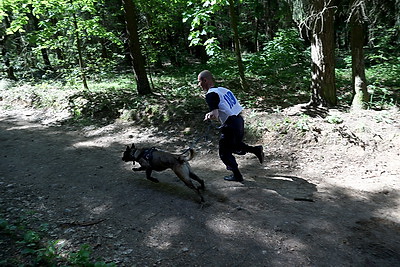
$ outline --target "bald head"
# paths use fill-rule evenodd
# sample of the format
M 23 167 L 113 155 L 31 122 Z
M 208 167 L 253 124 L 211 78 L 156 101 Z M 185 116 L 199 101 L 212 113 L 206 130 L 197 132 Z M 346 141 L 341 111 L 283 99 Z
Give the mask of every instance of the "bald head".
M 213 80 L 214 80 L 213 76 L 211 72 L 207 70 L 203 70 L 203 71 L 199 73 L 199 77 L 208 79 Z
M 211 72 L 207 70 L 203 70 L 203 71 L 199 73 L 198 78 L 199 85 L 202 89 L 206 91 L 209 90 L 213 85 L 214 87 L 214 78 Z

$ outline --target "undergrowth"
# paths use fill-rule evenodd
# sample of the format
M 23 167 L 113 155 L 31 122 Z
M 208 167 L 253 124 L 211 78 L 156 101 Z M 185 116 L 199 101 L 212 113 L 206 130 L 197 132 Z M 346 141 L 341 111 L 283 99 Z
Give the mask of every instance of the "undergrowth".
M 209 69 L 213 71 L 216 78 L 216 85 L 227 87 L 235 93 L 246 108 L 274 113 L 287 107 L 302 103 L 308 103 L 310 96 L 308 71 L 304 61 L 308 55 L 294 35 L 283 33 L 271 42 L 269 50 L 259 52 L 262 57 L 257 60 L 252 60 L 250 55 L 245 56 L 245 61 L 252 63 L 247 65 L 248 74 L 247 79 L 250 86 L 250 91 L 246 92 L 241 91 L 238 77 L 234 70 L 226 67 L 228 62 L 234 61 L 233 55 L 227 55 L 219 61 L 211 60 L 207 65 L 195 64 L 178 69 L 171 67 L 166 67 L 150 75 L 153 88 L 153 94 L 142 96 L 137 94 L 134 82 L 133 74 L 122 74 L 89 81 L 89 90 L 84 90 L 77 84 L 67 84 L 56 81 L 47 80 L 30 84 L 22 82 L 16 83 L 9 83 L 3 80 L 0 84 L 0 100 L 3 106 L 12 108 L 18 105 L 44 109 L 67 110 L 71 116 L 67 123 L 91 124 L 96 123 L 111 123 L 117 120 L 134 121 L 138 123 L 149 124 L 161 127 L 176 125 L 184 127 L 196 124 L 207 110 L 202 91 L 197 86 L 197 74 L 204 69 Z M 366 71 L 370 96 L 368 107 L 372 109 L 384 109 L 399 105 L 400 91 L 400 58 L 395 57 L 389 61 L 384 61 L 373 64 L 369 63 Z M 351 80 L 351 57 L 346 52 L 339 58 L 336 70 L 336 78 L 339 104 L 346 107 L 350 106 L 352 97 Z M 281 44 L 286 48 L 282 51 L 273 47 L 282 47 L 275 44 Z M 260 67 L 266 64 L 271 68 Z M 287 54 L 282 52 L 290 50 Z M 278 59 L 283 59 L 280 64 Z M 303 61 L 297 65 L 297 61 Z
M 111 267 L 116 265 L 112 263 L 106 263 L 102 261 L 92 261 L 91 256 L 92 250 L 90 246 L 86 244 L 82 245 L 77 251 L 66 251 L 63 247 L 64 240 L 52 240 L 48 239 L 49 234 L 47 233 L 48 225 L 44 223 L 40 224 L 39 229 L 34 229 L 29 226 L 29 220 L 21 218 L 14 220 L 6 219 L 0 216 L 0 233 L 2 237 L 0 241 L 0 247 L 2 250 L 2 257 L 0 260 L 0 266 L 80 266 L 93 267 Z

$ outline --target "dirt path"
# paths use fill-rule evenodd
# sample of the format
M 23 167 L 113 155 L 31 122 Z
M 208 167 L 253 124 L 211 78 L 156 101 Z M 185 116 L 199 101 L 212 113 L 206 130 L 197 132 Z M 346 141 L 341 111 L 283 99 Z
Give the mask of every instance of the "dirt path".
M 197 202 L 197 197 L 178 180 L 170 170 L 155 174 L 161 182 L 157 184 L 146 181 L 144 173 L 132 173 L 130 164 L 120 161 L 124 146 L 133 142 L 142 145 L 158 146 L 169 151 L 183 150 L 188 144 L 179 140 L 179 136 L 171 137 L 151 129 L 143 129 L 127 124 L 115 124 L 102 127 L 75 128 L 59 125 L 32 111 L 2 111 L 0 118 L 0 201 L 2 215 L 10 220 L 25 216 L 32 218 L 32 227 L 47 223 L 49 237 L 63 245 L 63 250 L 76 250 L 82 244 L 88 244 L 94 249 L 93 256 L 121 266 L 382 266 L 399 266 L 400 258 L 400 140 L 399 113 L 370 113 L 355 120 L 351 115 L 341 114 L 346 120 L 339 126 L 313 120 L 315 129 L 304 136 L 302 142 L 291 140 L 288 135 L 282 139 L 277 131 L 265 132 L 264 143 L 267 147 L 267 162 L 261 166 L 252 155 L 242 157 L 239 161 L 245 176 L 244 183 L 231 183 L 223 181 L 224 169 L 218 158 L 214 144 L 203 142 L 198 144 L 198 154 L 191 162 L 194 171 L 206 181 L 205 204 L 202 208 Z M 0 258 L 10 257 L 13 250 L 0 240 Z

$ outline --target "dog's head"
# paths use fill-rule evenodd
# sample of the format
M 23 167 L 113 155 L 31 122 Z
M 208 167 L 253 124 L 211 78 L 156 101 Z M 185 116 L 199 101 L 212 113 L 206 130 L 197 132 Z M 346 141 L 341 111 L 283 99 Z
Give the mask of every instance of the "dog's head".
M 138 150 L 136 149 L 134 144 L 133 143 L 131 147 L 127 146 L 126 149 L 123 153 L 123 155 L 122 160 L 126 162 L 133 161 L 133 165 L 135 163 L 136 159 L 135 155 L 136 155 Z

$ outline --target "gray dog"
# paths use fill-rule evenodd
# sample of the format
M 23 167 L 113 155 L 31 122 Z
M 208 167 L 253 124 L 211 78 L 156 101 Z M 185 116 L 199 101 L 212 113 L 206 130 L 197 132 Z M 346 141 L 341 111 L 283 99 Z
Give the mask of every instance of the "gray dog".
M 201 179 L 192 171 L 188 161 L 192 159 L 194 155 L 193 149 L 188 149 L 188 151 L 180 155 L 171 154 L 171 153 L 159 150 L 155 148 L 136 148 L 134 144 L 130 148 L 128 145 L 123 155 L 122 160 L 126 162 L 132 161 L 133 163 L 138 162 L 141 166 L 138 168 L 133 168 L 134 171 L 146 171 L 146 178 L 153 182 L 158 183 L 158 179 L 151 177 L 152 171 L 162 171 L 171 168 L 181 181 L 182 180 L 185 184 L 187 186 L 196 192 L 200 197 L 202 203 L 204 200 L 199 190 L 205 188 L 203 179 Z M 195 180 L 201 185 L 197 187 L 192 183 L 191 179 Z M 188 152 L 189 155 L 184 155 Z

